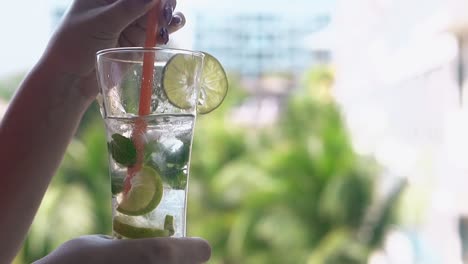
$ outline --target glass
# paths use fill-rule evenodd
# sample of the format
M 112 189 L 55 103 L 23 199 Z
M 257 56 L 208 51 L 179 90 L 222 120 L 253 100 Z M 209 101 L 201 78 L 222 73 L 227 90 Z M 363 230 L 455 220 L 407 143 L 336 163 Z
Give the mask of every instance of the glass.
M 113 217 L 113 235 L 118 238 L 135 238 L 161 236 L 182 237 L 186 235 L 186 212 L 190 159 L 201 73 L 203 64 L 203 53 L 173 49 L 147 48 L 118 48 L 100 51 L 97 55 L 97 73 L 100 90 L 98 101 L 101 107 L 101 113 L 105 122 L 108 145 L 109 168 L 111 181 Z M 163 85 L 164 72 L 169 61 L 176 55 L 188 56 L 194 63 L 187 81 L 193 85 L 193 94 L 189 97 L 190 106 L 183 109 L 174 105 L 168 100 Z M 150 110 L 150 115 L 139 116 L 142 79 L 149 77 L 143 75 L 143 61 L 146 56 L 154 56 L 155 62 L 151 63 L 153 76 Z

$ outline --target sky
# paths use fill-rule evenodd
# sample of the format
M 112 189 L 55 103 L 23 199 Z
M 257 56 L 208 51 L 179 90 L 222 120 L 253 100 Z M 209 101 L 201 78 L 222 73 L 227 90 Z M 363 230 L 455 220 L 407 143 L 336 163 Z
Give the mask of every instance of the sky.
M 0 45 L 0 78 L 12 74 L 22 72 L 32 67 L 39 58 L 44 49 L 51 34 L 51 17 L 49 9 L 51 3 L 43 1 L 24 0 L 22 1 L 4 1 L 0 2 L 0 31 L 2 35 L 1 39 L 3 40 Z
M 3 41 L 0 46 L 0 78 L 14 74 L 23 72 L 31 68 L 43 52 L 52 33 L 52 22 L 51 15 L 53 3 L 67 2 L 69 0 L 23 0 L 21 1 L 4 1 L 0 2 L 0 30 Z M 203 6 L 222 6 L 224 10 L 226 6 L 234 1 L 227 0 L 179 0 L 177 9 L 183 11 L 195 6 L 203 8 Z M 246 0 L 242 1 L 235 1 L 236 6 L 242 5 L 251 10 L 258 10 L 267 7 L 271 0 Z M 328 9 L 328 6 L 336 0 L 313 0 L 316 4 L 316 10 L 302 10 L 308 12 L 318 11 L 322 8 Z M 299 7 L 299 0 L 290 0 L 286 6 L 287 12 L 295 12 L 302 11 Z M 188 44 L 187 37 L 181 32 L 179 32 L 172 37 L 180 43 Z M 188 22 L 185 31 L 189 31 L 190 25 Z M 187 11 L 188 20 L 190 19 L 190 15 Z M 190 48 L 185 45 L 180 48 Z M 250 4 L 242 4 L 247 1 Z
M 283 12 L 291 12 L 295 14 L 302 14 L 304 13 L 311 14 L 323 12 L 328 12 L 335 4 L 336 0 L 308 0 L 310 1 L 304 9 L 304 0 L 288 0 L 288 2 L 276 0 L 238 0 L 234 1 L 228 0 L 184 0 L 179 0 L 180 5 L 186 4 L 204 10 L 219 10 L 219 12 L 226 12 L 226 10 L 241 10 L 245 12 L 258 12 L 258 10 L 277 10 L 280 5 Z

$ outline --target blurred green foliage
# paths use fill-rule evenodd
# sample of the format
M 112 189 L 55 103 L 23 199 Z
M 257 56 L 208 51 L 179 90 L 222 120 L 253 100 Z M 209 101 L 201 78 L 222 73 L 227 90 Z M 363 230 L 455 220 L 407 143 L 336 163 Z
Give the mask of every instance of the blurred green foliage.
M 333 72 L 326 68 L 315 68 L 305 74 L 303 80 L 288 98 L 278 122 L 266 127 L 247 127 L 231 122 L 229 116 L 232 110 L 248 97 L 238 78 L 232 77 L 230 81 L 230 91 L 223 105 L 216 112 L 198 118 L 192 157 L 189 198 L 188 235 L 204 237 L 213 245 L 212 264 L 256 264 L 269 263 L 346 264 L 365 263 L 369 253 L 380 245 L 386 231 L 393 222 L 393 210 L 404 184 L 400 186 L 385 200 L 377 203 L 374 192 L 379 169 L 372 159 L 357 156 L 353 151 L 350 140 L 339 110 L 330 97 L 330 88 L 333 81 Z M 68 149 L 61 166 L 45 197 L 21 251 L 14 263 L 30 263 L 45 255 L 63 242 L 80 235 L 94 233 L 110 234 L 111 222 L 110 199 L 110 185 L 108 177 L 105 132 L 98 109 L 95 104 L 86 114 L 76 136 Z
M 12 97 L 16 89 L 22 80 L 24 76 L 24 73 L 20 73 L 12 75 L 6 78 L 0 79 L 0 99 L 8 99 Z

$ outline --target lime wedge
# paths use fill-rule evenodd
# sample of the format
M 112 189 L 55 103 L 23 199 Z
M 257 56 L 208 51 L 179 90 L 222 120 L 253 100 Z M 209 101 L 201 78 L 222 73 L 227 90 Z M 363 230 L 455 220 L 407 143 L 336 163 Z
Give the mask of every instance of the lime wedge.
M 113 220 L 113 230 L 118 234 L 124 237 L 134 239 L 142 238 L 161 237 L 167 237 L 171 235 L 169 230 L 165 230 L 151 227 L 146 227 L 136 226 L 134 222 L 130 217 L 120 216 L 115 216 Z
M 194 79 L 194 75 L 196 67 L 196 62 L 192 56 L 183 54 L 179 54 L 172 57 L 168 62 L 164 70 L 163 77 L 163 87 L 169 101 L 174 105 L 180 108 L 185 109 L 192 107 L 193 98 L 195 90 Z M 205 114 L 210 112 L 217 108 L 222 102 L 227 94 L 228 86 L 228 82 L 226 74 L 222 66 L 218 60 L 208 53 L 204 53 L 204 63 L 201 78 L 200 92 L 198 96 L 197 111 L 200 114 Z
M 161 200 L 163 193 L 163 185 L 161 177 L 155 170 L 150 167 L 145 166 L 130 180 L 131 188 L 126 194 L 122 194 L 122 198 L 116 210 L 124 214 L 132 216 L 137 216 L 147 214 L 157 207 Z

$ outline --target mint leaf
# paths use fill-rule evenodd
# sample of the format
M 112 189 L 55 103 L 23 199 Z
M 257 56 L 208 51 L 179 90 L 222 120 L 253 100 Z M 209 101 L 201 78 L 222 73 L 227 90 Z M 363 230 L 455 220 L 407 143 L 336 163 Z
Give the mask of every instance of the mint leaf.
M 112 137 L 113 140 L 108 145 L 113 159 L 118 163 L 125 166 L 129 167 L 135 164 L 137 159 L 137 153 L 136 149 L 132 140 L 119 134 L 113 134 Z
M 145 148 L 145 160 L 146 164 L 152 167 L 159 172 L 162 177 L 164 182 L 168 184 L 175 189 L 182 190 L 186 188 L 187 180 L 186 169 L 188 165 L 190 150 L 190 145 L 177 138 L 165 138 L 151 145 L 151 147 Z

